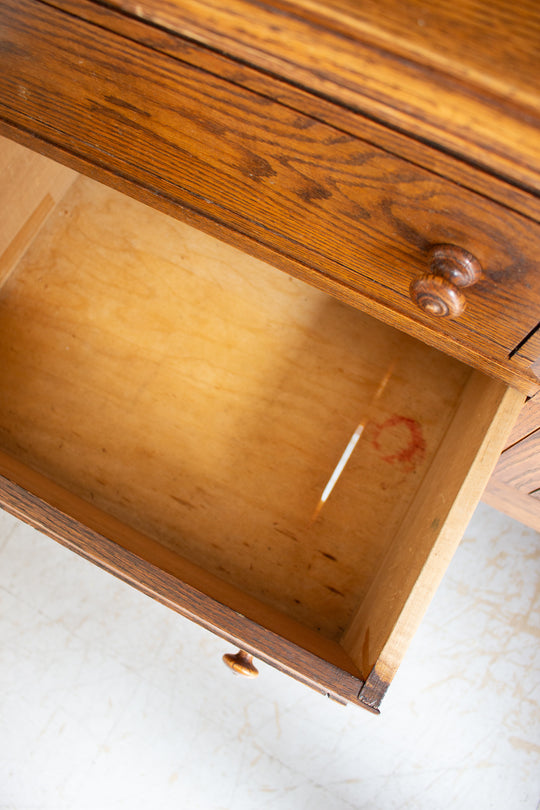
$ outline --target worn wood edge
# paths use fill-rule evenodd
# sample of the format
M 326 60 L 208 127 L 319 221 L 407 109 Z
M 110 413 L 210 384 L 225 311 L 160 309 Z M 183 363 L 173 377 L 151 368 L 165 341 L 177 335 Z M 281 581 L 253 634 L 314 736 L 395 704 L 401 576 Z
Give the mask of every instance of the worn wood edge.
M 385 323 L 510 385 L 531 396 L 540 390 L 540 379 L 523 370 L 490 357 L 463 346 L 456 340 L 439 334 L 436 330 L 393 309 L 375 299 L 370 298 L 343 282 L 339 281 L 245 235 L 197 210 L 180 204 L 130 178 L 93 163 L 78 155 L 45 140 L 41 137 L 0 118 L 0 133 L 71 168 L 142 202 L 174 218 L 178 219 L 247 253 L 331 295 L 341 301 L 372 316 Z
M 521 109 L 513 100 L 484 90 L 434 67 L 427 71 L 422 63 L 396 54 L 375 43 L 352 38 L 337 30 L 329 30 L 298 14 L 283 12 L 276 18 L 275 10 L 250 0 L 237 0 L 234 9 L 206 2 L 204 12 L 200 3 L 190 0 L 181 4 L 164 3 L 151 8 L 130 0 L 116 0 L 112 5 L 135 17 L 142 18 L 170 31 L 190 38 L 339 103 L 344 104 L 408 135 L 438 145 L 470 163 L 488 169 L 525 188 L 538 187 L 540 168 L 534 146 L 536 142 L 533 124 L 529 120 L 537 111 L 528 107 Z M 256 38 L 246 38 L 237 21 L 244 17 L 251 20 L 262 34 Z M 515 143 L 502 142 L 492 133 L 516 130 L 516 120 L 522 131 Z M 469 125 L 457 125 L 467 109 L 466 122 L 474 120 L 483 124 L 484 132 L 475 133 Z M 403 86 L 405 81 L 407 86 L 406 102 L 400 102 L 394 88 Z M 313 64 L 313 42 L 315 37 L 320 58 Z M 428 105 L 427 98 L 438 98 L 438 103 Z
M 455 416 L 370 589 L 342 639 L 343 646 L 358 664 L 366 680 L 360 698 L 376 708 L 393 677 L 430 603 L 495 466 L 506 437 L 523 404 L 523 396 L 518 392 L 473 371 Z M 379 628 L 377 640 L 371 632 L 370 628 Z
M 200 68 L 267 97 L 346 133 L 352 135 L 445 179 L 491 199 L 535 221 L 540 221 L 540 198 L 531 195 L 520 188 L 468 164 L 461 158 L 439 150 L 433 145 L 415 140 L 355 111 L 270 74 L 214 50 L 208 45 L 159 27 L 149 21 L 126 15 L 106 6 L 98 5 L 92 0 L 47 0 L 48 5 L 92 23 L 179 60 Z
M 540 533 L 540 501 L 492 476 L 489 481 L 482 497 L 483 502 L 534 530 Z
M 0 451 L 0 506 L 12 514 L 81 556 L 208 630 L 315 689 L 338 699 L 355 702 L 362 682 L 352 661 L 337 643 L 319 636 L 315 632 L 222 581 L 96 508 Z M 251 609 L 261 619 L 260 623 L 246 614 Z M 217 599 L 205 592 L 213 589 L 218 591 Z M 159 566 L 147 558 L 158 557 Z

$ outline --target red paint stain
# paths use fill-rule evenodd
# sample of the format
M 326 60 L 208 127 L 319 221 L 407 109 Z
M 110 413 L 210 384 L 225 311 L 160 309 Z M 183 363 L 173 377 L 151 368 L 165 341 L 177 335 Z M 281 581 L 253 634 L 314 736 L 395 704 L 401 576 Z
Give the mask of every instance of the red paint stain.
M 383 423 L 371 423 L 371 442 L 375 449 L 382 455 L 382 459 L 388 463 L 401 465 L 408 471 L 413 471 L 420 462 L 425 458 L 426 444 L 420 424 L 414 419 L 395 414 Z

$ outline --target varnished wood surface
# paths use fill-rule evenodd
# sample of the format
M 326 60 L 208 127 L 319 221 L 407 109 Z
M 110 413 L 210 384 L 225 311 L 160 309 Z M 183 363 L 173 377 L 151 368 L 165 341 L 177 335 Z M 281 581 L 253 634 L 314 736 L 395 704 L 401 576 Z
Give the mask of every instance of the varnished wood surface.
M 540 379 L 540 321 L 528 338 L 518 349 L 512 356 L 512 362 L 518 366 L 523 368 L 527 368 Z
M 465 187 L 489 197 L 535 220 L 540 222 L 540 197 L 533 196 L 517 186 L 484 171 L 425 142 L 420 142 L 396 130 L 391 129 L 345 106 L 309 92 L 296 85 L 223 55 L 206 47 L 202 48 L 194 41 L 171 31 L 109 7 L 98 5 L 92 0 L 49 0 L 48 4 L 158 50 L 195 66 L 199 66 L 235 83 L 268 97 L 299 112 L 306 113 L 335 127 L 395 154 Z
M 372 116 L 399 129 L 442 146 L 523 185 L 539 189 L 540 161 L 538 142 L 539 90 L 532 77 L 539 73 L 540 10 L 535 0 L 522 0 L 509 6 L 505 1 L 469 0 L 402 3 L 392 0 L 359 4 L 344 0 L 336 4 L 314 0 L 280 0 L 267 6 L 250 0 L 233 0 L 226 4 L 213 0 L 113 0 L 112 5 L 206 44 Z
M 463 347 L 483 365 L 486 354 L 491 362 L 508 365 L 507 354 L 536 323 L 540 281 L 533 267 L 530 225 L 516 216 L 368 145 L 221 80 L 153 52 L 151 58 L 139 46 L 75 21 L 37 4 L 10 9 L 5 2 L 5 29 L 12 42 L 3 50 L 10 62 L 1 87 L 5 113 L 12 121 L 109 168 L 182 206 L 186 205 L 279 253 L 307 266 L 366 296 L 362 306 L 391 307 L 386 317 L 422 333 L 456 351 Z M 407 296 L 410 279 L 425 262 L 427 249 L 436 241 L 453 241 L 475 253 L 486 268 L 486 278 L 472 290 L 467 313 L 454 324 L 444 326 L 417 312 Z M 39 90 L 40 61 L 47 64 L 47 97 L 44 101 Z M 119 62 L 113 78 L 105 57 L 108 48 Z M 26 99 L 19 94 L 20 85 L 28 89 Z M 182 110 L 178 104 L 178 88 L 182 87 Z M 514 237 L 510 244 L 505 235 L 510 229 Z M 159 105 L 154 97 L 159 84 Z
M 508 485 L 528 494 L 540 489 L 540 426 L 538 428 L 520 441 L 504 451 L 498 463 L 494 474 L 496 478 Z
M 536 396 L 528 400 L 525 404 L 506 442 L 505 450 L 540 428 L 540 397 Z
M 440 0 L 414 0 L 404 3 L 393 0 L 334 0 L 330 3 L 325 0 L 277 0 L 277 5 L 324 21 L 325 25 L 352 36 L 376 43 L 392 52 L 468 82 L 493 94 L 536 109 L 538 102 L 538 89 L 531 80 L 531 67 L 538 64 L 538 42 L 540 38 L 540 15 L 537 3 L 532 0 L 521 0 L 510 6 L 506 0 L 459 0 L 451 4 Z M 498 57 L 494 61 L 494 48 Z
M 0 396 L 0 436 L 4 449 L 101 508 L 233 584 L 331 638 L 339 638 L 368 585 L 442 439 L 470 372 L 465 366 L 208 237 L 89 180 L 80 177 L 4 287 L 0 299 L 0 354 L 4 378 Z M 316 512 L 323 490 L 358 425 L 365 429 L 357 448 L 324 507 Z

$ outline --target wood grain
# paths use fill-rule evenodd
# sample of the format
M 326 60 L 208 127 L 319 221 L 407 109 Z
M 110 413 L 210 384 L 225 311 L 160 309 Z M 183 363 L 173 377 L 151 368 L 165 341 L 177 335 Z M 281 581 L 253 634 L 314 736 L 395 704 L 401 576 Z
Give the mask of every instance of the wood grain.
M 517 392 L 474 373 L 442 445 L 389 549 L 382 565 L 342 642 L 345 648 L 360 667 L 366 682 L 364 698 L 375 707 L 393 676 L 449 563 L 496 462 L 505 438 L 523 403 L 523 398 Z
M 535 431 L 540 427 L 540 397 L 533 397 L 526 402 L 508 438 L 505 446 L 505 450 Z
M 432 176 L 369 145 L 201 71 L 153 52 L 151 61 L 141 47 L 31 2 L 26 6 L 5 2 L 4 53 L 9 53 L 9 70 L 4 72 L 1 93 L 4 113 L 13 121 L 116 172 L 180 206 L 187 206 L 280 254 L 308 265 L 312 274 L 328 275 L 365 296 L 360 305 L 386 309 L 386 317 L 458 352 L 465 347 L 481 366 L 485 358 L 507 365 L 507 353 L 535 323 L 540 280 L 533 267 L 530 225 L 514 214 Z M 414 311 L 407 288 L 433 241 L 454 241 L 475 254 L 486 268 L 486 278 L 474 288 L 466 314 L 454 324 L 433 325 L 430 318 Z M 47 100 L 40 93 L 40 62 L 47 65 Z M 119 61 L 112 76 L 106 52 Z M 505 234 L 510 230 L 514 236 L 511 248 Z M 529 377 L 526 369 L 519 369 L 520 377 Z M 156 86 L 161 87 L 156 105 Z
M 540 426 L 539 428 L 503 452 L 494 471 L 494 477 L 508 485 L 528 494 L 540 488 Z
M 537 64 L 538 56 L 537 46 L 540 35 L 540 14 L 536 2 L 517 2 L 511 9 L 504 0 L 487 3 L 483 0 L 463 0 L 450 4 L 436 0 L 414 0 L 405 4 L 392 0 L 365 0 L 360 4 L 354 0 L 332 0 L 331 4 L 323 0 L 278 0 L 278 5 L 312 19 L 324 20 L 325 26 L 376 43 L 392 52 L 483 88 L 488 92 L 534 108 L 538 101 L 538 92 L 530 80 L 531 66 Z M 494 61 L 494 48 L 498 57 Z
M 174 32 L 153 24 L 147 19 L 141 20 L 111 8 L 98 5 L 92 0 L 48 0 L 48 4 L 112 31 L 193 65 L 208 70 L 234 83 L 254 91 L 298 112 L 305 113 L 400 157 L 494 200 L 535 220 L 540 222 L 540 198 L 477 168 L 425 142 L 413 139 L 351 109 L 303 89 L 296 85 L 251 67 L 244 62 L 223 55 Z
M 0 439 L 4 449 L 96 505 L 233 584 L 331 638 L 339 638 L 369 583 L 443 436 L 470 372 L 465 366 L 204 235 L 93 182 L 79 178 L 5 287 L 0 307 L 0 353 L 4 381 L 0 396 Z M 315 513 L 328 480 L 359 424 L 365 429 L 357 448 L 322 511 Z M 385 388 L 373 404 L 382 380 Z
M 535 1 L 521 0 L 510 8 L 505 1 L 461 0 L 453 4 L 440 2 L 400 3 L 394 0 L 358 4 L 344 0 L 338 4 L 308 0 L 281 0 L 265 6 L 252 0 L 232 0 L 226 4 L 215 0 L 115 0 L 109 4 L 191 38 L 355 109 L 360 110 L 396 128 L 443 147 L 528 187 L 540 188 L 540 159 L 537 134 L 538 120 L 538 90 L 530 78 L 539 72 L 538 45 L 540 13 Z

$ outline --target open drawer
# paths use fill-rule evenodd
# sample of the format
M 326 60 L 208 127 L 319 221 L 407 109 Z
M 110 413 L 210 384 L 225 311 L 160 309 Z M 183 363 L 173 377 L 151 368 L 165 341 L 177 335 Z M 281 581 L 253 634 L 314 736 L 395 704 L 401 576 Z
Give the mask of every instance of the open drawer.
M 269 266 L 84 177 L 56 176 L 53 163 L 32 155 L 58 185 L 56 206 L 47 181 L 19 184 L 24 193 L 35 192 L 26 220 L 5 250 L 0 301 L 0 501 L 7 510 L 179 612 L 330 696 L 376 709 L 433 594 L 488 479 L 524 398 L 516 391 Z

